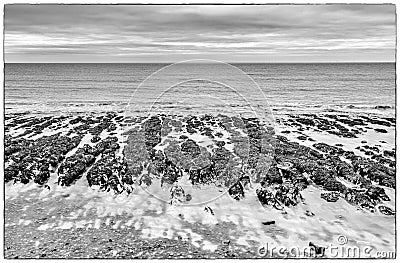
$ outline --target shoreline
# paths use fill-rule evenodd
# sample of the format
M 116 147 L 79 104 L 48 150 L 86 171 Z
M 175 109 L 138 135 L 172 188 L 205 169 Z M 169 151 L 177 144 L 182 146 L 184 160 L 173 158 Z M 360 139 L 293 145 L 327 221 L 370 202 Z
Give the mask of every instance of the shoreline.
M 22 257 L 79 257 L 83 255 L 112 258 L 149 257 L 174 258 L 189 257 L 189 251 L 174 251 L 183 244 L 199 258 L 210 256 L 218 258 L 233 257 L 247 258 L 260 257 L 257 253 L 258 247 L 266 242 L 284 246 L 308 246 L 309 241 L 321 245 L 334 243 L 337 236 L 346 233 L 351 245 L 359 241 L 372 242 L 375 250 L 394 250 L 394 210 L 395 166 L 394 137 L 395 119 L 391 117 L 332 113 L 323 115 L 307 114 L 278 116 L 274 131 L 261 126 L 257 119 L 245 119 L 223 116 L 202 116 L 175 118 L 168 116 L 127 120 L 121 113 L 112 112 L 99 115 L 27 117 L 23 114 L 7 115 L 5 121 L 6 188 L 5 233 L 5 258 Z M 62 250 L 60 235 L 81 240 L 77 235 L 83 230 L 91 232 L 86 239 L 95 237 L 82 255 L 71 246 Z M 164 252 L 137 250 L 128 253 L 125 241 L 134 247 L 143 243 L 162 246 Z M 15 172 L 9 166 L 31 170 L 30 175 Z M 129 242 L 123 233 L 134 229 L 134 234 Z M 106 238 L 102 232 L 114 237 L 110 243 L 98 241 Z M 39 241 L 32 238 L 23 238 L 27 235 L 41 236 Z M 163 238 L 174 241 L 173 250 Z M 96 253 L 87 253 L 91 246 L 98 248 Z M 263 225 L 272 218 L 274 222 L 271 226 Z M 49 159 L 41 154 L 47 151 L 51 153 Z M 96 175 L 106 173 L 106 178 Z

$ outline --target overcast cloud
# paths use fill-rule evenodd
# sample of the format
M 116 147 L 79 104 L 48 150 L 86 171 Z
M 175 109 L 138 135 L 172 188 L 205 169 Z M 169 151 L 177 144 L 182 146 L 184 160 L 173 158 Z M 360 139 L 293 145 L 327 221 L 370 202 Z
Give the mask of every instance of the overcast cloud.
M 228 62 L 271 62 L 374 61 L 395 61 L 395 5 L 330 5 L 222 6 L 218 5 L 206 6 L 148 6 L 132 5 L 128 6 L 60 5 L 5 5 L 5 62 L 171 62 L 196 58 L 204 58 L 222 60 Z

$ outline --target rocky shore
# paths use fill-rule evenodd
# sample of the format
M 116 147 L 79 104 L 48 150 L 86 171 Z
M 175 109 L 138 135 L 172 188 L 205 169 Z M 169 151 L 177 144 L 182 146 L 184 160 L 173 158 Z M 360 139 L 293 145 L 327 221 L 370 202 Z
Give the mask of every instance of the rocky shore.
M 394 139 L 395 118 L 365 115 L 307 114 L 278 117 L 276 127 L 267 127 L 257 118 L 232 117 L 221 115 L 128 117 L 116 112 L 109 112 L 101 115 L 63 116 L 31 116 L 27 114 L 10 114 L 5 117 L 5 164 L 4 179 L 6 184 L 5 229 L 5 258 L 206 258 L 261 257 L 257 252 L 264 235 L 270 237 L 277 243 L 291 233 L 276 220 L 250 221 L 232 219 L 223 206 L 231 204 L 243 210 L 243 218 L 249 210 L 262 216 L 280 215 L 286 218 L 304 207 L 306 216 L 312 218 L 316 212 L 308 210 L 311 202 L 318 202 L 317 206 L 332 207 L 338 204 L 367 218 L 381 217 L 394 227 L 394 209 L 392 191 L 396 186 Z M 300 237 L 299 242 L 312 242 L 323 245 L 343 230 L 332 228 L 330 238 Z M 373 246 L 377 248 L 394 246 L 394 240 L 387 241 Z M 318 193 L 319 199 L 308 200 L 309 193 Z M 78 218 L 84 223 L 80 225 L 67 221 Z M 106 215 L 109 224 L 104 223 L 104 206 L 108 209 Z M 256 238 L 248 237 L 248 233 L 254 230 Z

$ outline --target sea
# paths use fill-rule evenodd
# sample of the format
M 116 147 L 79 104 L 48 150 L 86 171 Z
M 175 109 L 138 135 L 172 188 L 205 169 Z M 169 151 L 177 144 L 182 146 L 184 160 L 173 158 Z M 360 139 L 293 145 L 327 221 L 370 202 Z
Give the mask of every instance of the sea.
M 143 63 L 118 64 L 102 63 L 65 64 L 61 63 L 44 64 L 34 63 L 27 64 L 5 63 L 5 113 L 60 114 L 70 114 L 86 112 L 94 113 L 98 112 L 115 111 L 133 114 L 148 114 L 153 112 L 171 114 L 225 113 L 242 114 L 253 111 L 263 114 L 292 114 L 308 112 L 368 113 L 395 116 L 395 63 L 304 63 L 292 64 L 276 63 L 272 64 L 254 63 L 231 64 L 212 61 L 190 61 L 171 64 Z

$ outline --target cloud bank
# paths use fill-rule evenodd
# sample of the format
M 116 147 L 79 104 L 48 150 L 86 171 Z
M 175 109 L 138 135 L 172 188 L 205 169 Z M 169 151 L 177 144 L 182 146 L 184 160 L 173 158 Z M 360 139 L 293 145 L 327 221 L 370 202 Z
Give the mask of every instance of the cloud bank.
M 395 61 L 395 5 L 246 5 L 177 5 L 173 6 L 153 5 L 5 5 L 5 62 L 173 62 L 187 59 L 202 58 L 222 60 L 228 62 L 331 62 L 360 61 Z

